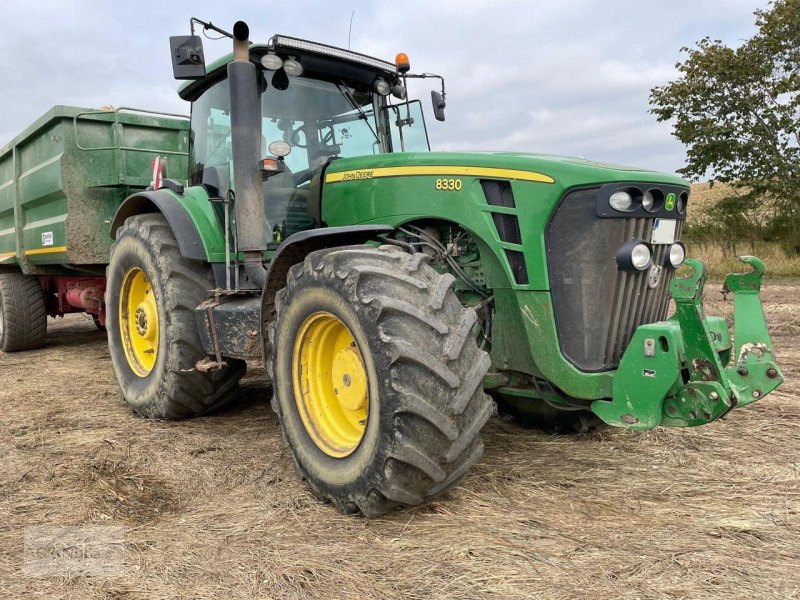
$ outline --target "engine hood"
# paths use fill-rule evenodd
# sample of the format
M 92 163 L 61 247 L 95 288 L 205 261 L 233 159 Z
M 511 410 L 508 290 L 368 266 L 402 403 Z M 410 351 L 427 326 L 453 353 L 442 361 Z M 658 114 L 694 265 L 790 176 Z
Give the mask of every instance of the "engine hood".
M 507 152 L 417 152 L 413 153 L 397 153 L 341 159 L 333 161 L 327 169 L 328 176 L 338 173 L 354 173 L 353 178 L 371 178 L 370 170 L 403 167 L 422 167 L 419 174 L 433 174 L 433 167 L 460 167 L 519 171 L 522 178 L 554 184 L 564 188 L 601 183 L 628 181 L 661 183 L 688 186 L 688 182 L 678 176 L 639 168 L 597 162 L 577 157 Z M 416 174 L 411 170 L 406 169 L 406 174 Z M 523 173 L 533 174 L 530 178 Z M 498 172 L 498 177 L 504 176 Z

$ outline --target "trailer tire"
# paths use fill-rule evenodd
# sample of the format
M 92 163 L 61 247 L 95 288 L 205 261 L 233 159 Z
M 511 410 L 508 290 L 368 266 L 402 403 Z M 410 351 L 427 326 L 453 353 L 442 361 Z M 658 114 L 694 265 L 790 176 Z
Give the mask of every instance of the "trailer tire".
M 424 254 L 410 255 L 395 247 L 354 246 L 313 252 L 289 270 L 287 286 L 276 295 L 276 319 L 267 327 L 272 350 L 268 370 L 273 382 L 273 407 L 281 423 L 284 438 L 298 469 L 318 497 L 328 500 L 345 514 L 359 511 L 370 518 L 400 507 L 424 503 L 457 485 L 485 450 L 479 432 L 495 411 L 494 403 L 483 391 L 482 380 L 491 363 L 487 354 L 479 349 L 472 331 L 476 312 L 461 305 L 453 290 L 454 277 L 434 271 Z M 315 412 L 318 402 L 327 402 L 327 410 Z
M 195 309 L 208 295 L 213 286 L 212 270 L 204 263 L 182 257 L 174 234 L 162 214 L 152 213 L 129 217 L 118 230 L 107 271 L 107 328 L 111 360 L 124 399 L 135 412 L 148 418 L 179 419 L 199 416 L 215 410 L 234 400 L 238 393 L 238 383 L 245 371 L 245 361 L 227 359 L 228 366 L 218 371 L 200 372 L 194 366 L 205 357 L 198 332 Z
M 20 273 L 2 273 L 0 277 L 0 350 L 4 352 L 18 352 L 39 348 L 44 345 L 47 329 L 47 313 L 44 293 L 37 277 L 24 275 Z

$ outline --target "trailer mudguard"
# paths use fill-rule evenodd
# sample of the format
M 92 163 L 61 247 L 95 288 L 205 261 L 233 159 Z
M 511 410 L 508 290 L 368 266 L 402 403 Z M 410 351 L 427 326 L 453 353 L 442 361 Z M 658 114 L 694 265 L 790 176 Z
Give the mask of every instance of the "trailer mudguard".
M 139 192 L 127 198 L 119 207 L 111 223 L 110 233 L 111 239 L 116 239 L 116 232 L 128 217 L 140 214 L 158 212 L 163 214 L 170 226 L 177 239 L 181 254 L 187 258 L 206 261 L 209 257 L 206 246 L 195 222 L 183 203 L 181 197 L 170 189 L 161 189 L 160 190 Z

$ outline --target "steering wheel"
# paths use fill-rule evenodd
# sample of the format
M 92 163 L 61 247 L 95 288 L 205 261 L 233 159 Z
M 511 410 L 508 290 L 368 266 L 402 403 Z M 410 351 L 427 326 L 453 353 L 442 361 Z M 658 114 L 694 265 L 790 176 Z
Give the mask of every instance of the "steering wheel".
M 304 149 L 308 147 L 308 132 L 305 130 L 309 128 L 310 124 L 306 123 L 292 130 L 289 137 L 291 145 L 297 147 Z M 299 135 L 302 133 L 302 137 L 305 141 L 305 143 L 300 143 L 301 136 Z

